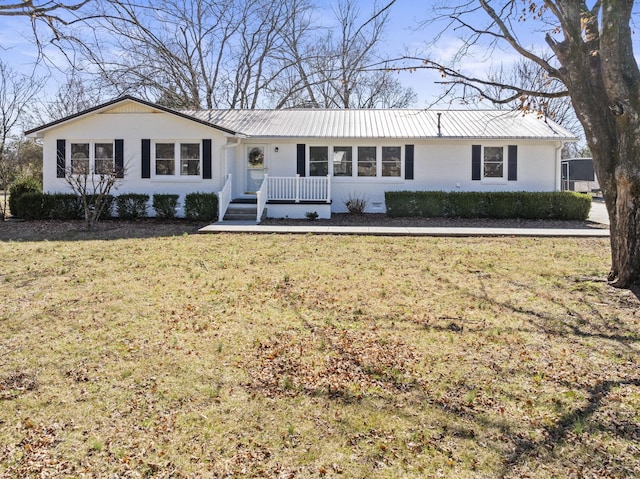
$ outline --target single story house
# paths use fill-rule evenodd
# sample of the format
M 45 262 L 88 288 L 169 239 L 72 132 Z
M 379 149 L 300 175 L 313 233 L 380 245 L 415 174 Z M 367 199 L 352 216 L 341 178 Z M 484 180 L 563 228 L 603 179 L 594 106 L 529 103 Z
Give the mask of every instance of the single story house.
M 68 192 L 65 175 L 89 169 L 96 172 L 118 170 L 122 176 L 115 193 L 180 194 L 182 201 L 189 192 L 217 192 L 219 196 L 221 218 L 225 218 L 234 199 L 249 204 L 258 222 L 263 217 L 305 217 L 306 212 L 316 211 L 321 218 L 346 210 L 345 202 L 349 197 L 366 199 L 368 212 L 385 212 L 385 190 L 493 191 L 556 191 L 561 189 L 561 151 L 564 143 L 577 140 L 571 132 L 550 121 L 533 114 L 500 110 L 475 110 L 439 111 L 420 109 L 324 110 L 318 109 L 266 110 L 214 110 L 178 111 L 129 96 L 125 96 L 25 132 L 29 137 L 42 139 L 44 151 L 43 180 L 44 192 Z

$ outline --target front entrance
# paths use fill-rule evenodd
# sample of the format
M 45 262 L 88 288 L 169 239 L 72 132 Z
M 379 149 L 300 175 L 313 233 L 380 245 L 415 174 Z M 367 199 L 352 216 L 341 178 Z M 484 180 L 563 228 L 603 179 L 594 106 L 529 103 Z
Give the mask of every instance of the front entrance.
M 265 155 L 266 147 L 263 145 L 252 145 L 247 147 L 245 185 L 245 194 L 255 194 L 261 186 L 266 172 L 265 165 Z

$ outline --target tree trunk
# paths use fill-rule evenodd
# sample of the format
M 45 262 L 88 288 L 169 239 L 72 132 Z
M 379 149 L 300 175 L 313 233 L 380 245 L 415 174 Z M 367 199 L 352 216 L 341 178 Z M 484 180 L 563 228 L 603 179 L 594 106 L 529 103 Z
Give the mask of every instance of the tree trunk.
M 586 138 L 592 153 L 594 165 L 610 218 L 611 268 L 608 279 L 613 286 L 626 288 L 640 281 L 640 74 L 633 54 L 630 18 L 633 2 L 628 0 L 620 2 L 604 2 L 600 22 L 597 16 L 587 17 L 578 3 L 562 2 L 562 13 L 575 23 L 567 22 L 564 31 L 566 39 L 558 44 L 548 37 L 548 41 L 563 67 L 555 73 L 563 82 L 569 91 L 575 111 L 584 129 Z
M 640 157 L 640 142 L 635 133 L 639 129 L 640 125 L 634 122 L 634 126 L 627 126 L 627 132 L 619 132 L 615 139 L 619 147 L 612 151 L 604 152 L 599 148 L 592 148 L 594 163 L 609 215 L 610 220 L 611 268 L 608 279 L 611 284 L 618 287 L 628 287 L 640 281 L 640 172 L 638 168 L 638 161 Z M 609 163 L 613 163 L 611 171 L 601 166 Z M 630 138 L 630 143 L 623 140 Z

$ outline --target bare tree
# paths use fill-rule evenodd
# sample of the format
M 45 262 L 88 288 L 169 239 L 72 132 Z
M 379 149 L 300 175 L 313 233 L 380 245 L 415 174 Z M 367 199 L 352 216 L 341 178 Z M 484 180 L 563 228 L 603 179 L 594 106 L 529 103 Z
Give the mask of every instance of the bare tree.
M 97 68 L 103 81 L 119 94 L 132 93 L 173 108 L 186 109 L 211 108 L 255 108 L 264 106 L 287 107 L 308 103 L 329 108 L 395 106 L 405 106 L 416 98 L 413 92 L 402 87 L 392 74 L 366 71 L 366 63 L 378 58 L 375 51 L 381 40 L 388 12 L 381 10 L 361 20 L 354 0 L 339 0 L 336 12 L 339 34 L 332 34 L 329 26 L 321 30 L 312 24 L 314 8 L 311 0 L 170 0 L 153 5 L 141 0 L 101 0 L 88 21 L 93 37 L 80 43 L 89 70 Z
M 116 189 L 124 176 L 125 170 L 115 168 L 110 171 L 98 171 L 90 166 L 88 161 L 81 161 L 74 163 L 72 159 L 72 165 L 65 172 L 65 180 L 72 192 L 78 195 L 82 204 L 84 219 L 88 228 L 92 228 L 100 219 L 110 204 L 110 195 L 112 190 Z
M 288 13 L 307 0 L 282 1 L 258 0 L 223 0 L 214 2 L 206 0 L 169 1 L 151 5 L 144 1 L 104 0 L 90 22 L 94 35 L 94 40 L 84 42 L 83 49 L 88 61 L 99 69 L 102 78 L 120 94 L 132 92 L 152 100 L 158 100 L 167 105 L 187 109 L 227 107 L 234 108 L 255 108 L 264 90 L 277 72 L 271 67 L 274 52 L 284 44 L 281 33 L 288 22 Z
M 91 91 L 88 86 L 88 83 L 81 78 L 75 71 L 68 75 L 65 83 L 60 86 L 50 102 L 49 101 L 39 114 L 44 117 L 39 119 L 44 123 L 66 117 L 93 107 L 100 102 L 102 96 L 99 91 Z
M 85 0 L 77 2 L 66 2 L 47 0 L 38 1 L 30 0 L 24 0 L 16 3 L 8 3 L 0 4 L 0 15 L 5 16 L 26 16 L 32 18 L 40 18 L 50 22 L 57 20 L 63 22 L 57 15 L 60 12 L 66 10 L 78 10 L 91 0 Z
M 17 73 L 0 60 L 0 188 L 3 192 L 4 198 L 0 206 L 0 216 L 4 219 L 6 215 L 7 192 L 9 184 L 15 177 L 17 170 L 16 156 L 12 150 L 12 144 L 18 141 L 21 131 L 17 131 L 23 126 L 35 95 L 42 89 L 43 80 L 32 76 L 27 76 Z
M 537 65 L 553 81 L 563 87 L 549 91 L 524 83 L 494 82 L 489 78 L 470 74 L 454 64 L 446 64 L 431 58 L 421 58 L 419 63 L 411 64 L 410 68 L 427 68 L 439 70 L 453 85 L 496 102 L 505 104 L 523 98 L 553 99 L 568 96 L 583 128 L 610 217 L 612 265 L 608 278 L 611 284 L 618 287 L 629 287 L 640 280 L 640 134 L 640 72 L 633 53 L 631 21 L 634 1 L 594 0 L 545 0 L 540 2 L 515 0 L 499 2 L 484 0 L 439 2 L 436 17 L 447 22 L 447 29 L 463 33 L 462 57 L 473 48 L 481 45 L 490 52 L 499 48 L 508 48 Z M 518 32 L 525 21 L 527 30 L 539 33 L 549 50 L 545 52 L 526 47 L 519 39 Z
M 24 17 L 30 21 L 34 39 L 39 52 L 42 53 L 43 47 L 43 43 L 38 32 L 38 26 L 42 25 L 50 31 L 54 41 L 59 40 L 65 36 L 63 31 L 65 27 L 76 22 L 78 18 L 69 14 L 75 14 L 92 0 L 63 1 L 53 0 L 27 0 L 10 2 L 2 2 L 0 5 L 0 16 Z
M 379 60 L 377 49 L 381 43 L 388 18 L 388 7 L 374 10 L 372 14 L 362 15 L 357 3 L 353 0 L 339 0 L 334 10 L 336 26 L 327 28 L 324 38 L 316 38 L 306 51 L 300 49 L 300 41 L 291 45 L 298 76 L 296 81 L 292 81 L 293 76 L 285 78 L 291 89 L 281 88 L 284 94 L 278 106 L 307 106 L 329 108 L 345 108 L 406 107 L 415 102 L 416 94 L 410 89 L 404 88 L 397 79 L 388 71 L 372 71 L 367 66 Z

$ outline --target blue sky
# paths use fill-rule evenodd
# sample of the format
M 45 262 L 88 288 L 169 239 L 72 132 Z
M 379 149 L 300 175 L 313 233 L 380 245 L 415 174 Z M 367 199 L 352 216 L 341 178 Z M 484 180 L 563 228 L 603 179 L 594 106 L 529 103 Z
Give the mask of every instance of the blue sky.
M 417 29 L 421 21 L 429 17 L 431 1 L 397 0 L 391 8 L 383 45 L 380 50 L 380 54 L 390 57 L 397 57 L 407 52 L 428 52 L 436 60 L 447 60 L 457 52 L 460 45 L 453 32 L 447 32 L 434 47 L 427 49 L 427 45 L 435 34 L 439 33 L 442 27 L 438 25 Z M 0 17 L 0 53 L 2 60 L 19 70 L 30 72 L 33 67 L 37 52 L 32 43 L 33 36 L 29 20 L 21 17 Z M 430 106 L 442 88 L 434 83 L 441 78 L 438 73 L 427 70 L 419 70 L 413 73 L 403 72 L 398 74 L 403 85 L 412 87 L 418 95 L 417 107 Z M 508 50 L 504 50 L 497 55 L 487 56 L 487 50 L 475 48 L 465 58 L 465 70 L 477 74 L 482 74 L 498 62 L 511 63 L 518 59 L 518 55 Z M 522 42 L 528 45 L 537 43 L 538 48 L 544 46 L 542 36 L 532 31 L 540 26 L 530 22 L 523 24 L 519 32 Z M 322 16 L 331 17 L 332 0 L 316 0 L 315 2 L 320 8 Z M 363 18 L 372 12 L 373 4 L 372 0 L 358 0 Z M 66 65 L 61 53 L 50 47 L 47 52 L 52 60 L 59 65 Z M 386 0 L 378 0 L 378 5 L 386 5 Z M 53 79 L 50 85 L 58 87 Z M 44 69 L 40 69 L 40 74 L 45 74 Z M 636 52 L 640 51 L 640 47 L 636 47 Z

